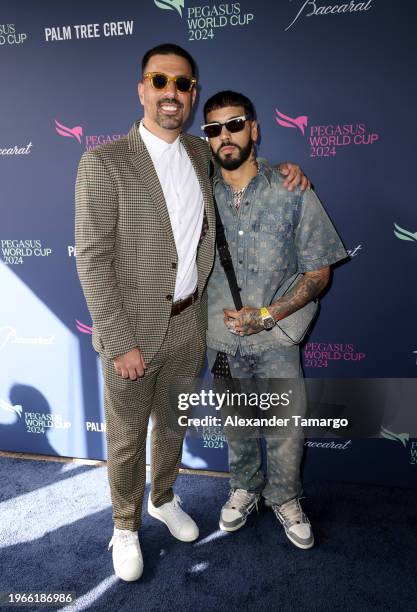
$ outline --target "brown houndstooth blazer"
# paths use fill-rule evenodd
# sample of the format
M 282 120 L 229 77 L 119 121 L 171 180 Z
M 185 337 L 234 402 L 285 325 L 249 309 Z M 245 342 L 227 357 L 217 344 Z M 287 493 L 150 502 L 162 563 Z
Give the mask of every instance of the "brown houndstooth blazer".
M 137 346 L 142 350 L 146 362 L 150 361 L 161 345 L 168 326 L 176 278 L 177 254 L 168 211 L 160 184 L 151 159 L 138 131 L 138 120 L 125 138 L 84 153 L 80 161 L 76 183 L 76 198 L 75 233 L 77 270 L 93 322 L 93 347 L 110 359 L 122 354 Z M 203 194 L 206 222 L 197 253 L 198 279 L 201 313 L 201 334 L 204 339 L 207 325 L 207 308 L 206 283 L 213 264 L 215 243 L 215 220 L 211 184 L 208 174 L 209 148 L 201 138 L 183 133 L 180 137 L 196 172 Z

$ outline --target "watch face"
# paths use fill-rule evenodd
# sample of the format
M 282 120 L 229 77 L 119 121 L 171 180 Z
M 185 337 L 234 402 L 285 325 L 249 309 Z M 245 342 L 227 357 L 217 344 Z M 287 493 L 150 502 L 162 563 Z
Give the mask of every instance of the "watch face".
M 270 316 L 263 319 L 263 324 L 265 329 L 268 330 L 272 329 L 275 325 L 275 320 Z

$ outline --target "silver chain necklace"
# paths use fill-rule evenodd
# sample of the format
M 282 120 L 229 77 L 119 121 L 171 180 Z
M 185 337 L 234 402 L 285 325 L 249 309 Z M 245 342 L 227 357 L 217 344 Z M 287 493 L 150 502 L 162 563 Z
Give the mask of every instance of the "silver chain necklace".
M 237 211 L 239 211 L 240 206 L 243 196 L 244 193 L 246 189 L 246 186 L 238 190 L 232 190 L 233 204 Z
M 238 190 L 234 190 L 232 187 L 232 192 L 233 204 L 237 212 L 239 211 L 240 205 L 243 198 L 243 196 L 248 185 L 247 185 L 242 188 Z M 256 163 L 257 167 L 257 171 L 259 172 L 259 165 L 257 161 Z

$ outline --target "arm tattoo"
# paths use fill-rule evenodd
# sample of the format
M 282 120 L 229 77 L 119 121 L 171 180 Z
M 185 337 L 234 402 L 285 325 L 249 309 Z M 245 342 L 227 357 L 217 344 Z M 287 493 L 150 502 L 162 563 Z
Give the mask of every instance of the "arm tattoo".
M 303 276 L 291 290 L 270 306 L 267 308 L 275 320 L 278 321 L 295 312 L 319 295 L 328 283 L 330 272 L 330 268 L 326 267 L 316 271 L 305 273 Z

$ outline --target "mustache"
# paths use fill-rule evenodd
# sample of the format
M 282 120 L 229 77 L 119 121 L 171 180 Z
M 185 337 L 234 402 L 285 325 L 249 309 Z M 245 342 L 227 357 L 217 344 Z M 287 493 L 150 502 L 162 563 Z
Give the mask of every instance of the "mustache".
M 218 148 L 217 153 L 218 153 L 223 149 L 221 148 L 233 146 L 234 147 L 239 148 L 237 149 L 241 150 L 241 147 L 238 145 L 229 141 L 226 141 Z
M 179 108 L 181 108 L 184 106 L 183 105 L 178 99 L 174 98 L 170 98 L 166 97 L 167 98 L 163 98 L 158 101 L 157 106 L 159 107 L 164 104 L 171 104 L 175 105 Z

